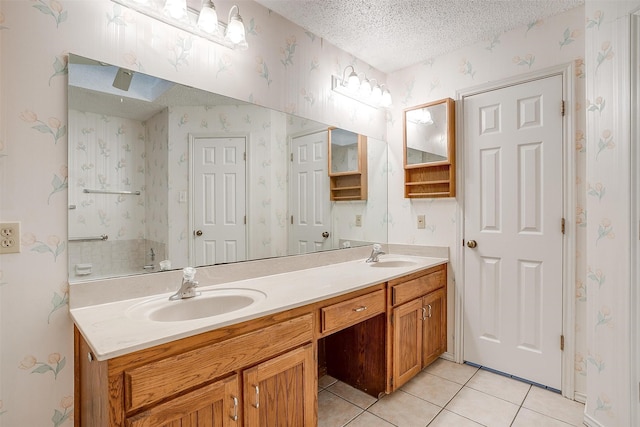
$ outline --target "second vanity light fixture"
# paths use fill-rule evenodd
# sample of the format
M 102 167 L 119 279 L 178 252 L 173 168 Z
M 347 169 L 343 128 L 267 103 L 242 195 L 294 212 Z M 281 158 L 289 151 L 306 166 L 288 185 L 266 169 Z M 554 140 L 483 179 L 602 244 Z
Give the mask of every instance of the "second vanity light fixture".
M 331 84 L 332 90 L 346 96 L 361 102 L 367 105 L 377 108 L 390 108 L 392 104 L 391 94 L 384 84 L 380 84 L 374 79 L 369 80 L 363 72 L 361 79 L 353 66 L 350 65 L 345 68 L 341 77 L 333 75 Z M 347 74 L 347 69 L 351 69 L 351 73 Z
M 248 47 L 244 25 L 237 5 L 233 5 L 229 11 L 227 24 L 219 21 L 215 6 L 212 0 L 203 0 L 202 8 L 198 11 L 187 7 L 187 0 L 111 0 L 117 3 L 173 26 L 232 49 L 246 50 Z

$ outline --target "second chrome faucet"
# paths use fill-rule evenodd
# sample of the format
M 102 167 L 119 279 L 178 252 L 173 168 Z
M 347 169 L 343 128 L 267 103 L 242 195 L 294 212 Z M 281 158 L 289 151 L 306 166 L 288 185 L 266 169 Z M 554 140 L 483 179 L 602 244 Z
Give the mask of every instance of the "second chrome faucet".
M 200 294 L 195 290 L 198 286 L 198 282 L 194 280 L 196 272 L 196 269 L 192 267 L 187 267 L 183 269 L 183 277 L 181 285 L 178 291 L 168 299 L 172 300 L 176 300 L 192 298 Z

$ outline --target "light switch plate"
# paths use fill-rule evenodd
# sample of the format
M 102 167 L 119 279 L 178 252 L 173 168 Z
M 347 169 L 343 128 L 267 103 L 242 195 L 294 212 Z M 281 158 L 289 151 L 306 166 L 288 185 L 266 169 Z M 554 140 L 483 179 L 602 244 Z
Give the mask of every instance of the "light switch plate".
M 425 229 L 425 215 L 418 215 L 417 218 L 417 228 L 420 229 Z
M 362 215 L 358 214 L 355 217 L 355 226 L 357 227 L 361 227 L 362 225 Z
M 20 251 L 20 222 L 0 222 L 0 254 L 19 253 Z

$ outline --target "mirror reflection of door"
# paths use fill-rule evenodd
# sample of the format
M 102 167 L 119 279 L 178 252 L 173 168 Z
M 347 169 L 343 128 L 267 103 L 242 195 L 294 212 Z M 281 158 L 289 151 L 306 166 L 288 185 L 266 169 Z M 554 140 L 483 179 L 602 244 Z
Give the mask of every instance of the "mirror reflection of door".
M 225 137 L 199 136 L 191 138 L 191 167 L 190 180 L 192 186 L 190 207 L 192 220 L 192 239 L 190 265 L 199 266 L 233 262 L 246 260 L 246 196 L 245 192 L 246 170 L 246 137 Z
M 291 143 L 292 154 L 290 211 L 292 216 L 290 224 L 289 254 L 303 254 L 331 248 L 331 205 L 328 192 L 329 185 L 327 153 L 327 131 L 319 132 L 292 138 Z

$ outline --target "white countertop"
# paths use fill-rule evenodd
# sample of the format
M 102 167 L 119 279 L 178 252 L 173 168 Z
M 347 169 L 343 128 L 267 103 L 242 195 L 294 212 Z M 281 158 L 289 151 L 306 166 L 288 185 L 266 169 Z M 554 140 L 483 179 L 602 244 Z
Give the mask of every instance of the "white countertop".
M 360 260 L 341 263 L 209 286 L 201 281 L 198 290 L 203 292 L 220 289 L 251 289 L 262 292 L 266 297 L 249 306 L 229 313 L 199 319 L 165 322 L 148 320 L 131 314 L 131 308 L 152 300 L 167 299 L 173 292 L 70 309 L 72 318 L 98 360 L 105 360 L 219 328 L 309 304 L 361 289 L 424 269 L 449 262 L 447 258 L 423 257 L 404 255 L 387 255 L 381 257 L 381 261 L 404 260 L 413 261 L 412 265 L 377 268 Z

